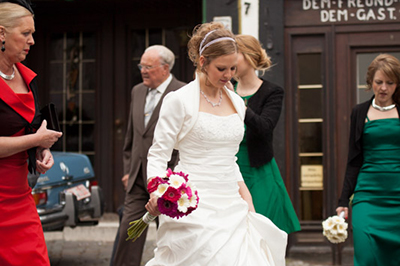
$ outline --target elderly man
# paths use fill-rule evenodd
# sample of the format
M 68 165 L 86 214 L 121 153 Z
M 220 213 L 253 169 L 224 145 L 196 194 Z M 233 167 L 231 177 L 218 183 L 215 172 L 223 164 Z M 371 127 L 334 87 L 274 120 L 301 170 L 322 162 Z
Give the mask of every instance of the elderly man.
M 143 82 L 133 87 L 131 94 L 131 102 L 129 118 L 123 152 L 124 175 L 122 181 L 126 191 L 123 213 L 115 245 L 116 248 L 113 253 L 112 265 L 117 266 L 139 266 L 141 262 L 142 254 L 147 232 L 146 230 L 135 242 L 125 240 L 127 236 L 127 230 L 129 226 L 129 222 L 141 218 L 146 212 L 145 205 L 149 198 L 149 194 L 147 190 L 147 178 L 146 174 L 147 158 L 148 151 L 152 143 L 154 130 L 158 119 L 163 97 L 168 93 L 178 89 L 185 84 L 174 77 L 170 72 L 174 64 L 175 57 L 172 51 L 161 45 L 155 45 L 147 48 L 141 58 L 140 64 L 138 66 L 141 72 Z M 173 167 L 177 160 L 177 152 L 174 152 L 169 167 Z

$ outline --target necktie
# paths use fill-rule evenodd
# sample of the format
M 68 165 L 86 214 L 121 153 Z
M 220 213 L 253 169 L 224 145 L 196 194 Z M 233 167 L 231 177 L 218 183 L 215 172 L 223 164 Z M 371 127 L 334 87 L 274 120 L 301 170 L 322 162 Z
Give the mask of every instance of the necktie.
M 148 122 L 149 121 L 155 106 L 156 95 L 158 91 L 156 89 L 152 89 L 147 93 L 149 94 L 147 98 L 146 99 L 146 103 L 144 111 L 144 122 L 146 128 Z

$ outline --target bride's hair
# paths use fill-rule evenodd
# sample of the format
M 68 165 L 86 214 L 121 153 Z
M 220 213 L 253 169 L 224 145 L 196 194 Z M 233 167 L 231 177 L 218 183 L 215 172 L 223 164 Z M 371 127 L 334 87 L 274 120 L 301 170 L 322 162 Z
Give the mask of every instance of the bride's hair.
M 188 54 L 190 59 L 196 67 L 198 71 L 203 71 L 204 67 L 208 65 L 212 60 L 220 56 L 232 54 L 237 52 L 237 47 L 234 34 L 229 30 L 224 27 L 222 23 L 209 22 L 211 23 L 206 23 L 197 25 L 194 29 L 191 37 L 188 43 Z M 202 56 L 205 58 L 205 62 L 201 68 L 199 62 L 200 56 Z M 212 43 L 210 43 L 215 40 L 218 40 Z

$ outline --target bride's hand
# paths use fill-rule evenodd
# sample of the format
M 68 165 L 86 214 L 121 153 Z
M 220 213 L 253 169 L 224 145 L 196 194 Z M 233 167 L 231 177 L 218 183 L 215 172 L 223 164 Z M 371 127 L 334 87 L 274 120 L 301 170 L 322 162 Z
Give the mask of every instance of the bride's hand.
M 150 194 L 150 198 L 148 202 L 145 206 L 146 209 L 151 215 L 156 216 L 160 215 L 161 214 L 158 208 L 157 200 L 158 200 L 157 196 L 153 195 L 155 194 L 154 193 Z

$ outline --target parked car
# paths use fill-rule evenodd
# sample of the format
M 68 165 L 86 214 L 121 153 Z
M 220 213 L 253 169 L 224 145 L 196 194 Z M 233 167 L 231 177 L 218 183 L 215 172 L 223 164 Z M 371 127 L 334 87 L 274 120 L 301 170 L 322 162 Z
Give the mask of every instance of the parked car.
M 89 159 L 86 155 L 67 152 L 52 152 L 55 162 L 53 167 L 48 171 L 37 178 L 37 182 L 32 190 L 32 194 L 35 200 L 37 209 L 44 231 L 54 231 L 63 230 L 64 227 L 72 227 L 97 224 L 104 211 L 104 199 L 102 190 L 97 184 L 92 166 Z M 28 176 L 28 180 L 33 178 Z

